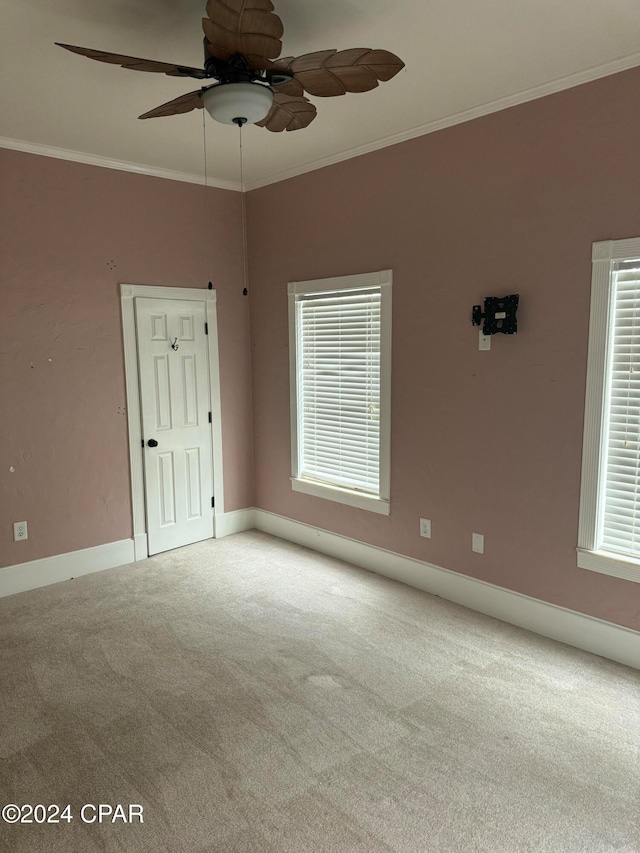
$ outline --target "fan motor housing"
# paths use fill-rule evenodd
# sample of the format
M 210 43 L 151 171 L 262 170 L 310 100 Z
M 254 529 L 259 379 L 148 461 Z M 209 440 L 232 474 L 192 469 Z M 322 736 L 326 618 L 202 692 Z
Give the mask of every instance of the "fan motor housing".
M 234 54 L 226 60 L 217 59 L 208 53 L 206 39 L 205 42 L 205 57 L 204 64 L 207 77 L 218 79 L 220 83 L 253 82 L 257 81 L 277 87 L 293 80 L 293 75 L 283 70 L 272 71 L 267 69 L 252 69 L 245 55 L 239 54 Z

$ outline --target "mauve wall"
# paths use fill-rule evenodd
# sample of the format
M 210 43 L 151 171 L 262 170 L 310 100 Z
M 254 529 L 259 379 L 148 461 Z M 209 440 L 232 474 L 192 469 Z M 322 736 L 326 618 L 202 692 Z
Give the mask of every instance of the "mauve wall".
M 204 211 L 204 188 L 199 186 L 0 149 L 1 186 L 0 225 L 0 385 L 3 403 L 0 418 L 0 567 L 131 537 L 132 533 L 125 389 L 119 287 L 120 282 L 205 288 L 209 278 Z M 222 402 L 225 510 L 253 506 L 249 326 L 249 302 L 242 294 L 241 198 L 239 193 L 210 189 L 210 235 L 213 282 L 217 290 Z M 14 544 L 12 521 L 28 521 L 29 540 Z
M 258 507 L 636 629 L 640 627 L 640 585 L 576 568 L 576 549 L 590 290 L 592 241 L 640 236 L 640 68 L 251 192 L 248 197 L 250 249 L 255 477 Z M 393 318 L 391 516 L 385 517 L 291 491 L 290 483 L 289 379 L 287 325 L 287 282 L 384 269 L 393 269 Z M 520 292 L 519 331 L 516 337 L 495 336 L 490 353 L 478 351 L 478 332 L 470 323 L 471 307 L 484 296 Z M 433 519 L 433 540 L 418 537 L 419 516 Z M 471 532 L 485 533 L 485 555 L 471 553 Z

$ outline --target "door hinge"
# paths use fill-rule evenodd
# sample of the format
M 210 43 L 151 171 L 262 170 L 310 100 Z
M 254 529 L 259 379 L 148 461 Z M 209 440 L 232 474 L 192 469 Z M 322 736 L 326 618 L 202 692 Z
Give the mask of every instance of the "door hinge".
M 212 508 L 214 508 L 215 504 L 215 498 L 213 497 L 212 496 L 211 503 Z
M 208 420 L 211 425 L 212 422 L 212 413 L 213 412 L 209 411 L 208 416 Z
M 208 335 L 208 324 L 209 323 L 205 322 L 205 335 Z
M 144 449 L 145 444 L 145 440 L 143 439 L 141 439 L 141 445 Z

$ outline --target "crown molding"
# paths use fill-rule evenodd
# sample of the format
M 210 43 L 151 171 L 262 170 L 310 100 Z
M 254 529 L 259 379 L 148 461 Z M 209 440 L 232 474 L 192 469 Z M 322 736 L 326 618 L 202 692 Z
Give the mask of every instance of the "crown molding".
M 276 173 L 264 178 L 249 182 L 245 181 L 244 187 L 245 191 L 250 191 L 365 154 L 466 122 L 515 106 L 591 82 L 635 67 L 640 66 L 640 52 L 602 65 L 543 84 L 539 86 L 462 111 L 440 119 L 405 130 L 306 164 Z
M 569 75 L 527 90 L 423 124 L 378 139 L 290 169 L 277 172 L 253 181 L 245 181 L 243 186 L 238 182 L 208 179 L 208 186 L 235 191 L 250 191 L 369 153 L 506 109 L 640 66 L 640 53 L 636 53 L 575 74 Z M 0 147 L 97 166 L 167 179 L 198 184 L 204 184 L 203 176 L 109 158 L 97 155 L 4 137 L 0 137 Z
M 190 173 L 171 170 L 144 164 L 122 161 L 102 156 L 15 139 L 0 136 L 0 148 L 4 148 L 42 156 L 51 157 L 80 163 L 166 179 L 203 185 L 204 181 L 203 176 Z M 210 187 L 235 191 L 241 191 L 240 183 L 221 180 L 209 177 L 206 184 Z

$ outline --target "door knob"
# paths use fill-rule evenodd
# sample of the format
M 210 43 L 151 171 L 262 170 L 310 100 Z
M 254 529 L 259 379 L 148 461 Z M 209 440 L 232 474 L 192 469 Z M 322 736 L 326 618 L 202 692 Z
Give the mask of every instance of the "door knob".
M 148 440 L 147 445 L 150 447 L 156 447 L 159 445 L 158 444 L 157 440 L 153 439 L 149 439 L 151 440 Z

